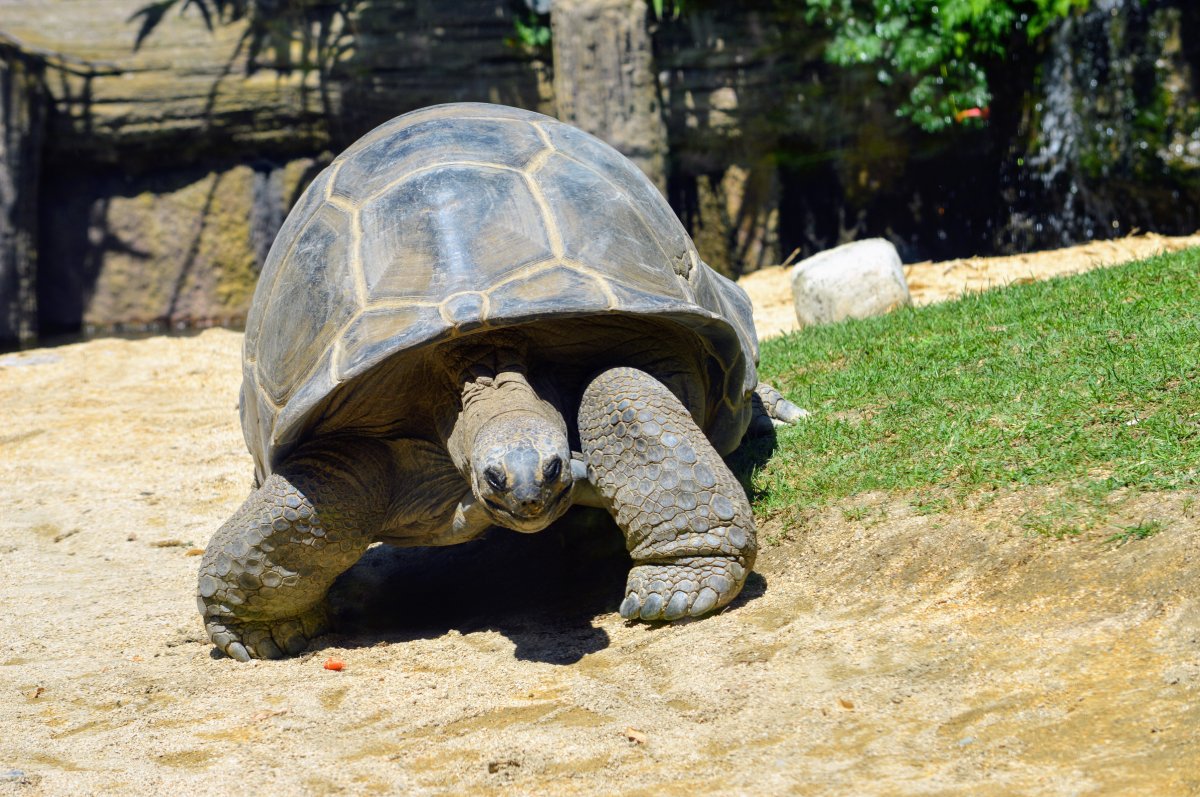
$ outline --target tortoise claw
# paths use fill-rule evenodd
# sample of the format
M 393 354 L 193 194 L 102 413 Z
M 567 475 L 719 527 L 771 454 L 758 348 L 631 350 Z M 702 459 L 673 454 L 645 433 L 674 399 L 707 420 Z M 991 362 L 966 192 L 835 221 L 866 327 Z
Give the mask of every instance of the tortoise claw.
M 208 634 L 214 645 L 228 656 L 240 662 L 246 662 L 252 659 L 278 659 L 299 654 L 308 646 L 310 640 L 325 631 L 327 625 L 325 610 L 321 604 L 299 617 L 284 618 L 274 621 L 231 622 L 228 618 L 210 620 L 207 626 Z
M 731 557 L 715 556 L 684 559 L 670 564 L 639 565 L 634 567 L 628 580 L 627 595 L 619 610 L 622 617 L 629 620 L 658 621 L 672 621 L 701 616 L 727 604 L 739 593 L 747 571 L 737 560 Z

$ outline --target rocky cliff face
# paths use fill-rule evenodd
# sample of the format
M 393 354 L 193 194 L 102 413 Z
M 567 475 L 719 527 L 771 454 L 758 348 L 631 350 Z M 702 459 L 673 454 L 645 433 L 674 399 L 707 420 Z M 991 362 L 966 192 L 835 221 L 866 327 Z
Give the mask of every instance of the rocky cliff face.
M 46 98 L 43 90 L 44 68 L 40 59 L 30 57 L 6 41 L 0 40 L 0 341 L 30 342 L 36 337 L 37 323 L 35 294 L 37 281 L 37 206 Z
M 20 150 L 8 144 L 0 160 L 0 216 L 20 220 L 25 241 L 39 223 L 36 292 L 29 274 L 34 259 L 3 226 L 0 231 L 0 340 L 16 340 L 16 303 L 29 330 L 36 296 L 36 324 L 41 333 L 237 323 L 245 316 L 259 268 L 282 219 L 307 182 L 336 152 L 378 123 L 423 105 L 460 100 L 492 101 L 551 111 L 548 75 L 535 55 L 505 44 L 513 29 L 512 8 L 505 1 L 342 3 L 349 15 L 311 21 L 311 29 L 287 31 L 291 44 L 251 48 L 245 22 L 207 27 L 198 13 L 171 14 L 135 49 L 141 0 L 95 0 L 81 19 L 78 4 L 59 0 L 33 0 L 7 5 L 2 23 L 10 57 L 0 60 L 6 106 L 0 114 L 0 132 L 12 139 L 20 127 Z M 47 113 L 29 119 L 43 96 Z M 23 190 L 4 188 L 22 180 Z
M 0 341 L 70 330 L 238 322 L 246 311 L 258 269 L 282 218 L 305 184 L 333 154 L 376 124 L 418 106 L 458 100 L 499 101 L 566 117 L 632 155 L 663 188 L 712 266 L 732 275 L 870 235 L 888 237 L 908 260 L 1034 248 L 1143 229 L 1188 233 L 1200 224 L 1199 11 L 1187 0 L 1098 0 L 1087 14 L 1061 26 L 1047 49 L 1016 52 L 988 125 L 930 137 L 891 114 L 897 102 L 868 70 L 838 70 L 822 61 L 822 36 L 777 2 L 695 3 L 684 16 L 656 19 L 644 0 L 557 0 L 553 15 L 536 17 L 518 0 L 468 0 L 444 5 L 421 0 L 327 0 L 304 18 L 256 39 L 245 22 L 207 26 L 196 12 L 170 13 L 135 49 L 143 0 L 91 0 L 85 7 L 69 0 L 17 0 L 4 5 L 0 58 Z M 554 23 L 552 47 L 513 42 L 515 16 L 534 24 Z

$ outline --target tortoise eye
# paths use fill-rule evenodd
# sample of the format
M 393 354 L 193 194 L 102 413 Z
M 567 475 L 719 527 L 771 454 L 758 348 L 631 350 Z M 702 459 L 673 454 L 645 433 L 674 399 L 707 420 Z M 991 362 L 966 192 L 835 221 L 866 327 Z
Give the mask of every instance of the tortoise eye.
M 557 480 L 560 474 L 562 467 L 562 459 L 556 456 L 545 464 L 543 470 L 544 480 Z
M 484 476 L 491 487 L 498 491 L 502 491 L 506 489 L 507 485 L 506 475 L 502 469 L 495 465 L 491 465 L 486 468 L 484 472 Z

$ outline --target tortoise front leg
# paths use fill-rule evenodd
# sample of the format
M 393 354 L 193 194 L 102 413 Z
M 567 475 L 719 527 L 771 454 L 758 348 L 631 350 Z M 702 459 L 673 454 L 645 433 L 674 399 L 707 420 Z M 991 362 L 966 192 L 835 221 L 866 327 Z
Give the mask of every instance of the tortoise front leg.
M 588 477 L 625 534 L 634 563 L 619 614 L 628 619 L 672 620 L 687 616 L 698 616 L 728 604 L 740 591 L 757 552 L 752 514 L 743 489 L 679 400 L 667 388 L 645 372 L 630 368 L 614 368 L 597 376 L 585 390 L 579 413 L 581 440 L 587 464 Z
M 391 496 L 392 459 L 383 443 L 364 440 L 343 440 L 333 449 L 304 451 L 287 462 L 244 502 L 238 512 L 214 534 L 201 561 L 197 602 L 211 640 L 220 650 L 240 661 L 296 654 L 327 626 L 324 598 L 334 580 L 360 558 L 383 520 Z

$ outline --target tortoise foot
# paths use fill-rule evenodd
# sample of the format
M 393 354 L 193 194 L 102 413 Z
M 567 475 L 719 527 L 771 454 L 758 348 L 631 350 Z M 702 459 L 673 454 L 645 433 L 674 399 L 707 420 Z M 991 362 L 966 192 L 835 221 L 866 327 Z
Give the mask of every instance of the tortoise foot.
M 727 605 L 741 590 L 748 571 L 737 559 L 717 556 L 679 559 L 673 562 L 637 565 L 631 569 L 627 584 L 627 595 L 618 610 L 624 619 L 658 620 L 672 621 L 687 617 L 697 617 Z
M 320 604 L 298 616 L 269 621 L 235 621 L 229 618 L 211 619 L 206 623 L 206 630 L 214 645 L 229 657 L 241 662 L 246 662 L 253 658 L 262 659 L 276 659 L 298 654 L 306 648 L 311 640 L 328 630 L 328 618 L 324 604 Z
M 775 387 L 760 381 L 752 397 L 753 410 L 751 423 L 747 431 L 748 435 L 755 437 L 769 435 L 776 426 L 792 425 L 809 416 L 808 411 L 799 407 L 785 398 Z

